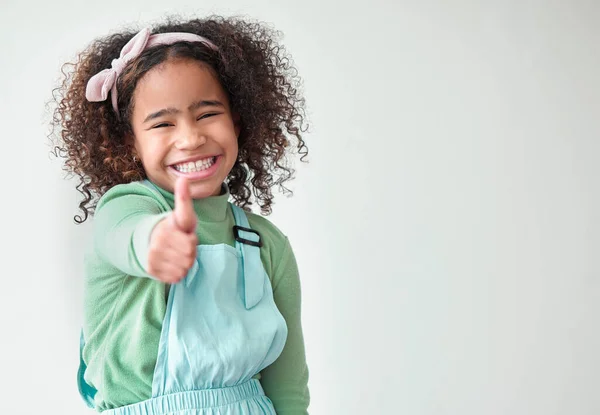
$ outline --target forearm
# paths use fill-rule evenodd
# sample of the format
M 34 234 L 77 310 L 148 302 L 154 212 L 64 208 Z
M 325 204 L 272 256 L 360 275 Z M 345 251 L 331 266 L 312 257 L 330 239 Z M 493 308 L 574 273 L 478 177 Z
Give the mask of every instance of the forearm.
M 136 195 L 129 197 L 121 197 L 110 200 L 99 206 L 96 212 L 94 226 L 94 246 L 100 257 L 125 274 L 141 277 L 151 277 L 147 272 L 147 261 L 150 236 L 157 223 L 168 214 L 163 212 L 150 200 L 146 200 L 142 197 L 137 197 L 138 201 L 130 199 Z

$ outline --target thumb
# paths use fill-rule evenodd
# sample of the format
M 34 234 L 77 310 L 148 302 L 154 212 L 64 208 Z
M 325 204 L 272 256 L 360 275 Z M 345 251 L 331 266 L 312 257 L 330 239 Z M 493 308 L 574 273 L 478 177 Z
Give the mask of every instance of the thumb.
M 196 215 L 194 210 L 187 179 L 181 177 L 177 179 L 174 192 L 175 196 L 175 206 L 173 214 L 174 222 L 179 229 L 187 233 L 194 233 L 196 226 Z

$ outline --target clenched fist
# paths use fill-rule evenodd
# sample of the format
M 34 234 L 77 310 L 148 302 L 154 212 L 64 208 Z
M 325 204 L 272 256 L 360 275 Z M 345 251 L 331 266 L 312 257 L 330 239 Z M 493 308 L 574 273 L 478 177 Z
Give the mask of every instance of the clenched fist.
M 148 260 L 148 273 L 165 283 L 176 283 L 182 280 L 194 263 L 196 256 L 197 237 L 195 232 L 196 224 L 196 216 L 194 211 L 188 183 L 185 178 L 179 178 L 175 185 L 175 207 L 171 214 L 157 224 L 151 233 Z

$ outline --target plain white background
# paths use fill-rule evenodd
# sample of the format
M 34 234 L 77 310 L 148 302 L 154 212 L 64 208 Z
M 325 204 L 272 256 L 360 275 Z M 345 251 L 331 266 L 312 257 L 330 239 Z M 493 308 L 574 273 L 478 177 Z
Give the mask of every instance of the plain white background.
M 279 197 L 271 219 L 290 237 L 298 258 L 303 283 L 303 316 L 312 399 L 311 414 L 411 414 L 424 415 L 567 414 L 590 415 L 600 413 L 600 338 L 598 320 L 600 309 L 599 139 L 600 127 L 600 5 L 595 1 L 429 1 L 421 2 L 305 0 L 301 2 L 267 0 L 207 2 L 132 0 L 26 2 L 2 0 L 0 12 L 0 116 L 3 146 L 1 218 L 2 289 L 0 296 L 0 412 L 8 414 L 89 414 L 77 394 L 75 379 L 81 318 L 82 254 L 91 227 L 73 224 L 79 198 L 73 183 L 63 179 L 59 160 L 49 157 L 47 103 L 59 77 L 59 68 L 94 38 L 126 25 L 151 23 L 166 13 L 244 14 L 269 22 L 285 34 L 283 39 L 303 78 L 312 131 L 305 136 L 310 149 L 310 164 L 298 166 L 294 198 Z

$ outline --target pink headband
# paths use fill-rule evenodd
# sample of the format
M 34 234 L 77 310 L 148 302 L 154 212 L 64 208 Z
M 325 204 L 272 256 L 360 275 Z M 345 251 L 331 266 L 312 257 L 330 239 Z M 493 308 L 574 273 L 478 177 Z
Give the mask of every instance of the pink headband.
M 90 78 L 87 84 L 86 91 L 86 99 L 91 102 L 98 102 L 106 100 L 110 91 L 114 110 L 118 114 L 116 81 L 119 76 L 128 63 L 140 55 L 144 50 L 156 45 L 167 45 L 182 41 L 189 42 L 202 42 L 208 47 L 214 50 L 218 49 L 214 44 L 207 39 L 198 35 L 187 33 L 165 33 L 150 35 L 150 29 L 145 28 L 133 37 L 122 49 L 119 58 L 112 61 L 110 69 L 105 69 Z

